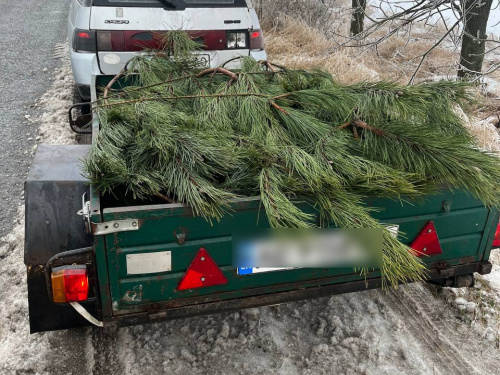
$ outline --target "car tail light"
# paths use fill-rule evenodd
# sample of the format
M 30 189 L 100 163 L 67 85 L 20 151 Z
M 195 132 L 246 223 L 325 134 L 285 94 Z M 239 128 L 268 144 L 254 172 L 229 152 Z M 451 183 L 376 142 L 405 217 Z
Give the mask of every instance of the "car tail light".
M 96 52 L 96 31 L 89 31 L 76 29 L 74 33 L 73 46 L 73 50 L 80 52 Z
M 264 49 L 264 41 L 263 34 L 261 30 L 251 30 L 250 33 L 250 40 L 249 44 L 251 50 L 260 50 Z
M 57 303 L 75 302 L 84 301 L 88 299 L 89 286 L 86 266 L 67 266 L 54 268 L 51 275 L 51 283 L 52 287 L 53 301 Z
M 496 248 L 500 247 L 500 222 L 496 229 L 495 235 L 493 243 L 493 247 Z
M 215 262 L 210 256 L 206 249 L 201 248 L 193 260 L 186 272 L 183 276 L 177 288 L 180 291 L 185 290 L 227 284 L 228 280 L 227 279 Z
M 97 31 L 97 51 L 126 51 L 125 40 L 125 31 Z
M 213 30 L 211 31 L 190 31 L 188 32 L 192 39 L 196 41 L 202 45 L 205 50 L 222 50 L 226 49 L 226 32 L 223 30 Z
M 226 45 L 227 49 L 248 49 L 247 32 L 245 31 L 230 31 L 226 33 Z

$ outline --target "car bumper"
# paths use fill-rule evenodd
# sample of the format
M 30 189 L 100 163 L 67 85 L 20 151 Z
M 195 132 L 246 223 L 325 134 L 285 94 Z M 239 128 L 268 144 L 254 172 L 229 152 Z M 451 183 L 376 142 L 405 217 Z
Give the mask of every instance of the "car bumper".
M 80 53 L 72 50 L 70 53 L 74 80 L 83 99 L 90 99 L 90 88 L 92 76 L 101 74 L 114 75 L 119 73 L 130 59 L 137 55 L 135 52 L 99 52 L 98 54 L 88 53 Z M 216 67 L 233 58 L 239 56 L 233 51 L 226 50 L 224 51 L 205 51 L 199 55 L 205 55 L 209 58 L 211 67 Z M 244 50 L 237 52 L 242 56 L 249 56 L 257 60 L 266 60 L 267 56 L 266 52 L 262 50 Z M 239 68 L 239 61 L 233 61 L 226 66 L 229 68 Z
M 263 60 L 267 59 L 267 55 L 265 51 L 257 50 L 259 51 L 241 50 L 237 51 L 233 50 L 224 50 L 222 51 L 204 51 L 199 53 L 200 59 L 203 58 L 207 60 L 205 65 L 212 67 L 217 67 L 229 60 L 233 59 L 238 56 L 250 56 L 257 60 Z M 108 75 L 118 74 L 125 66 L 127 62 L 141 52 L 98 52 L 99 65 L 102 73 Z M 239 64 L 238 61 L 233 61 L 225 66 L 229 68 L 238 68 Z
M 267 54 L 265 50 L 251 50 L 250 53 L 250 57 L 258 61 L 263 60 L 267 60 Z
M 72 68 L 74 80 L 79 90 L 81 96 L 85 99 L 90 99 L 90 89 L 91 79 L 93 75 L 103 74 L 100 70 L 96 54 L 90 53 L 82 53 L 71 51 L 70 54 Z

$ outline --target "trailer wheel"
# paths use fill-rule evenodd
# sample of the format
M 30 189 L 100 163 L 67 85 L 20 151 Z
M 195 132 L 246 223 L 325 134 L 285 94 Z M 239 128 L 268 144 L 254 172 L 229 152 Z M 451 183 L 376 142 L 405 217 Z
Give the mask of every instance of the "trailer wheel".
M 431 280 L 428 281 L 429 284 L 437 285 L 442 287 L 461 288 L 469 287 L 473 287 L 475 279 L 473 274 L 466 274 L 464 275 L 460 275 L 447 278 Z

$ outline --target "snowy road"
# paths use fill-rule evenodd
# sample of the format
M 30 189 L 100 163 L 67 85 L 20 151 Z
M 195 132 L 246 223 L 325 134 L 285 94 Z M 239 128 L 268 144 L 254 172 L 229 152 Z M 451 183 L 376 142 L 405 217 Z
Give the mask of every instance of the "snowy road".
M 421 284 L 406 286 L 395 292 L 387 294 L 377 290 L 294 303 L 123 329 L 113 335 L 106 335 L 101 330 L 92 328 L 34 335 L 29 335 L 24 265 L 22 261 L 23 243 L 23 210 L 17 214 L 17 226 L 0 242 L 0 375 L 49 375 L 70 374 L 77 375 L 208 374 L 419 374 L 497 374 L 500 367 L 499 336 L 500 290 L 500 254 L 496 253 L 494 273 L 480 281 L 476 287 L 469 290 L 437 290 Z M 61 65 L 53 74 L 49 90 L 38 103 L 32 116 L 40 130 L 40 143 L 72 143 L 74 139 L 66 124 L 66 109 L 71 102 L 72 86 L 67 58 L 58 58 L 55 62 Z M 51 56 L 63 57 L 66 46 L 50 47 Z
M 66 22 L 70 0 L 46 0 L 42 1 L 24 0 L 0 0 L 0 51 L 0 93 L 0 138 L 2 142 L 0 149 L 0 169 L 1 173 L 0 186 L 0 237 L 6 235 L 12 228 L 23 186 L 23 181 L 31 161 L 31 150 L 35 143 L 36 125 L 30 121 L 33 113 L 30 107 L 50 86 L 50 73 L 58 63 L 52 56 L 54 45 L 66 39 Z

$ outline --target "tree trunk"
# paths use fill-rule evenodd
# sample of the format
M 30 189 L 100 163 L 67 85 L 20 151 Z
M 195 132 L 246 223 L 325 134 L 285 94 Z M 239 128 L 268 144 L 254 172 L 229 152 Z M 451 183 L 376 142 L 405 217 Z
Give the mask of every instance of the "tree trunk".
M 350 36 L 355 36 L 363 32 L 364 28 L 364 19 L 367 0 L 352 0 L 352 7 L 353 11 L 351 19 L 350 32 Z
M 464 23 L 464 34 L 462 38 L 462 44 L 460 62 L 460 67 L 458 71 L 458 77 L 463 78 L 470 76 L 476 76 L 481 73 L 485 50 L 486 28 L 493 0 L 465 0 L 465 10 L 470 9 L 465 16 Z

